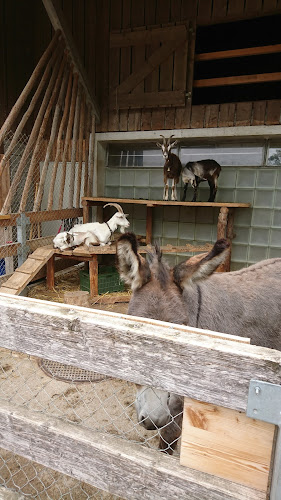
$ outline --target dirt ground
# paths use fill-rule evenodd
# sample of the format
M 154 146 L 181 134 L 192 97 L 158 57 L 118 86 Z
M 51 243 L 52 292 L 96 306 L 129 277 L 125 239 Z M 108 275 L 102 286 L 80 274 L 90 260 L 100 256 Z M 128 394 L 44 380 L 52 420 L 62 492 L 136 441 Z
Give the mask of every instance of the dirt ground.
M 134 384 L 120 380 L 108 378 L 98 382 L 71 383 L 53 378 L 45 373 L 39 366 L 37 358 L 1 349 L 0 354 L 0 393 L 2 398 L 17 405 L 23 405 L 32 411 L 39 411 L 91 429 L 95 429 L 117 435 L 124 439 L 145 444 L 156 449 L 158 445 L 157 431 L 147 431 L 138 424 L 134 407 L 134 402 L 136 389 Z M 97 489 L 4 450 L 0 450 L 0 485 L 23 494 L 25 498 L 32 498 L 58 500 L 62 498 L 66 500 L 103 499 L 112 500 L 118 497 L 101 491 Z M 28 296 L 41 299 L 59 302 L 64 302 L 64 292 L 79 290 L 79 274 L 77 269 L 69 274 L 63 274 L 56 278 L 54 291 L 47 291 L 45 281 L 29 288 Z M 128 308 L 128 303 L 102 305 L 92 304 L 93 308 L 126 313 Z

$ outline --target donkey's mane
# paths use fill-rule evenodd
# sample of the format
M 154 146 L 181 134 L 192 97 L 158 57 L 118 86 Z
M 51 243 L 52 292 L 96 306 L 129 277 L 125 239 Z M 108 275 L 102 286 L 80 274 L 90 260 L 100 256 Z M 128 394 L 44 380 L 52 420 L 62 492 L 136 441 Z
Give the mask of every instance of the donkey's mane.
M 166 261 L 162 259 L 162 253 L 159 244 L 155 242 L 153 252 L 147 252 L 148 261 L 150 269 L 155 278 L 157 279 L 160 284 L 162 288 L 165 288 L 170 281 L 170 268 Z

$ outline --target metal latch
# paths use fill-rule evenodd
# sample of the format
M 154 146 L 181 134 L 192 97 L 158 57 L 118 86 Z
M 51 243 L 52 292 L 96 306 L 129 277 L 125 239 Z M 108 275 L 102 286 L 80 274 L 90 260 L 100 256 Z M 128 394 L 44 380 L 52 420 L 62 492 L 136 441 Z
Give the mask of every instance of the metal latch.
M 279 385 L 257 380 L 251 380 L 249 388 L 248 401 L 246 415 L 251 418 L 264 421 L 279 426 L 276 444 L 270 495 L 270 500 L 281 500 L 281 434 L 280 430 L 281 424 L 281 385 Z

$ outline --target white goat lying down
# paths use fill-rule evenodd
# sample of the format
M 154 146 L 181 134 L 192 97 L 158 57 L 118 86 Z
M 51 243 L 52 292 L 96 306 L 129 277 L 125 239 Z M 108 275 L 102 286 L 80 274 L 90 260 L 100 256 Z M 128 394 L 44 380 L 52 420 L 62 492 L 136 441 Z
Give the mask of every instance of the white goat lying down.
M 97 222 L 75 225 L 70 231 L 57 234 L 53 241 L 54 248 L 57 248 L 62 251 L 71 248 L 84 244 L 88 246 L 97 244 L 103 246 L 107 244 L 111 244 L 109 240 L 114 231 L 115 231 L 119 225 L 121 233 L 125 233 L 125 228 L 129 227 L 130 223 L 127 219 L 128 214 L 124 214 L 122 207 L 116 203 L 107 203 L 103 208 L 107 206 L 114 206 L 118 211 L 113 215 L 109 221 L 102 223 Z

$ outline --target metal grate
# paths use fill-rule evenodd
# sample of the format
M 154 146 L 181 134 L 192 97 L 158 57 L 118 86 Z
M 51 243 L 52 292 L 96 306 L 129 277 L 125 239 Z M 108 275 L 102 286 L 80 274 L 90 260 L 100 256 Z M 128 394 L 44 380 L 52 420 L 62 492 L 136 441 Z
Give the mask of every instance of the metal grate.
M 110 378 L 110 377 L 88 370 L 78 368 L 70 365 L 66 365 L 61 363 L 49 360 L 44 359 L 40 359 L 38 362 L 39 367 L 43 370 L 45 374 L 54 379 L 63 381 L 71 383 L 94 382 L 99 382 Z

